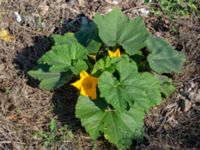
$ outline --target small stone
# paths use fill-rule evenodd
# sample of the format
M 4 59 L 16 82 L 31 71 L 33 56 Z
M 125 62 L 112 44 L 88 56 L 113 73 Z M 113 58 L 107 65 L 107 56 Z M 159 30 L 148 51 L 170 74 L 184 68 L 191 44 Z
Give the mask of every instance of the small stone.
M 168 118 L 168 120 L 169 124 L 173 127 L 176 127 L 178 125 L 178 121 L 176 120 L 174 116 L 172 116 Z
M 138 9 L 138 12 L 140 16 L 142 16 L 147 17 L 150 11 L 145 8 L 142 8 Z
M 56 3 L 61 3 L 63 1 L 61 0 L 56 0 Z
M 198 101 L 196 102 L 200 101 L 200 89 L 199 89 L 196 94 L 195 99 L 195 101 Z
M 192 104 L 189 100 L 185 99 L 181 99 L 179 105 L 180 106 L 182 111 L 185 112 L 187 112 L 191 109 L 192 105 Z
M 194 101 L 196 96 L 196 92 L 194 91 L 190 91 L 192 92 L 188 93 L 188 98 L 192 101 Z
M 22 18 L 20 14 L 16 11 L 15 10 L 14 14 L 16 18 L 16 20 L 19 24 L 22 20 Z
M 120 0 L 105 0 L 106 2 L 114 5 L 118 5 L 120 2 Z
M 119 4 L 119 1 L 117 0 L 112 0 L 112 4 L 117 5 Z
M 34 127 L 32 128 L 34 131 L 38 131 L 40 129 L 36 126 L 32 126 Z
M 39 6 L 39 14 L 42 16 L 46 15 L 49 9 L 49 5 L 48 7 L 45 3 L 41 3 Z
M 85 0 L 78 0 L 80 6 L 84 7 L 85 5 Z
M 76 0 L 69 0 L 68 3 L 70 6 L 74 6 L 76 4 Z
M 107 13 L 111 12 L 112 10 L 112 8 L 109 8 L 107 11 Z
M 4 64 L 0 64 L 0 73 L 3 72 L 4 68 L 5 70 L 5 65 Z

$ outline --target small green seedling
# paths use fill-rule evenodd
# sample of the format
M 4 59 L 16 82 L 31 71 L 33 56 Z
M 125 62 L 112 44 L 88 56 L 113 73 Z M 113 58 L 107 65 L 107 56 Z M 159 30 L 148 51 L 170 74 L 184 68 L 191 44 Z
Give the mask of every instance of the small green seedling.
M 49 126 L 49 131 L 42 131 L 42 130 L 35 132 L 34 136 L 38 137 L 36 138 L 41 138 L 44 145 L 44 146 L 48 147 L 53 145 L 55 143 L 61 143 L 65 141 L 72 141 L 73 137 L 73 133 L 71 131 L 66 125 L 58 129 L 57 125 L 57 121 L 56 119 L 52 119 Z
M 159 15 L 160 13 L 160 11 L 171 18 L 173 18 L 175 16 L 186 16 L 194 14 L 198 16 L 200 16 L 200 5 L 198 1 L 196 0 L 160 0 L 153 0 L 152 3 L 157 4 L 159 5 L 161 10 L 158 9 L 158 7 L 153 7 L 152 13 L 153 11 L 155 15 Z M 151 1 L 147 0 L 144 2 L 148 3 Z

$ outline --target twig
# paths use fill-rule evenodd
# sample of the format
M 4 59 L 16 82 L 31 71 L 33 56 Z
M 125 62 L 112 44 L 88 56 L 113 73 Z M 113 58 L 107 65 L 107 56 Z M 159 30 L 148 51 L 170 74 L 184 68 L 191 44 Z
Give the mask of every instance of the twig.
M 37 35 L 44 35 L 45 33 L 40 32 L 32 30 L 30 30 L 27 28 L 19 25 L 17 26 L 31 33 L 33 33 Z
M 68 6 L 65 7 L 70 10 L 74 13 L 75 16 L 80 14 L 80 12 L 75 9 L 72 8 Z
M 9 144 L 13 142 L 10 141 L 0 141 L 0 144 Z

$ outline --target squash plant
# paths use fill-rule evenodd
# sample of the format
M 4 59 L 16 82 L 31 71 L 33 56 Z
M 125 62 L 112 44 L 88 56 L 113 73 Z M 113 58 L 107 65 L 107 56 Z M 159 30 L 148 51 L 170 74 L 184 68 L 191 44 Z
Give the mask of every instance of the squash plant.
M 92 22 L 84 26 L 76 33 L 67 33 L 64 35 L 53 35 L 54 43 L 51 49 L 47 52 L 38 60 L 38 64 L 34 69 L 29 71 L 29 75 L 34 78 L 40 80 L 40 87 L 49 90 L 53 90 L 67 84 L 76 87 L 80 95 L 78 98 L 76 106 L 76 116 L 81 122 L 92 139 L 96 139 L 102 136 L 110 142 L 116 145 L 118 149 L 125 149 L 129 147 L 133 140 L 143 140 L 143 128 L 145 115 L 151 107 L 160 104 L 162 95 L 167 97 L 171 95 L 174 89 L 173 82 L 166 74 L 176 72 L 180 72 L 182 66 L 185 60 L 185 55 L 181 52 L 177 51 L 164 40 L 154 36 L 148 32 L 142 19 L 138 17 L 132 20 L 123 14 L 120 9 L 116 8 L 109 13 L 105 15 L 96 14 Z M 77 80 L 72 83 L 72 78 Z

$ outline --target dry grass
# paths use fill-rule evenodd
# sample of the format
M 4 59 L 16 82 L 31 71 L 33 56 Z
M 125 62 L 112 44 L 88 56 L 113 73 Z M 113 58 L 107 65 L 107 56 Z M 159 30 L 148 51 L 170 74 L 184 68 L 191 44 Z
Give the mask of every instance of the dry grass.
M 58 144 L 54 143 L 49 149 L 78 149 L 85 150 L 92 149 L 95 145 L 100 149 L 116 149 L 101 138 L 96 142 L 92 142 L 81 126 L 80 122 L 75 118 L 74 111 L 76 92 L 67 86 L 51 92 L 39 89 L 37 81 L 30 79 L 27 75 L 27 71 L 35 66 L 37 59 L 49 49 L 52 43 L 51 39 L 48 36 L 54 33 L 64 33 L 68 31 L 76 31 L 80 25 L 82 13 L 90 18 L 98 11 L 105 13 L 112 5 L 101 0 L 95 2 L 91 0 L 87 0 L 85 6 L 81 6 L 76 2 L 72 0 L 67 2 L 64 0 L 46 1 L 46 3 L 40 0 L 29 0 L 31 1 L 21 0 L 17 1 L 9 0 L 0 6 L 0 28 L 7 28 L 15 38 L 12 42 L 6 43 L 0 40 L 0 136 L 0 149 L 16 150 L 29 149 L 46 149 L 43 145 L 42 140 L 33 136 L 35 132 L 40 130 L 49 131 L 49 122 L 54 117 L 58 118 L 60 126 L 67 124 L 73 132 L 74 136 L 74 140 Z M 190 18 L 179 19 L 175 22 L 179 27 L 179 35 L 175 36 L 171 29 L 171 25 L 163 15 L 162 22 L 157 18 L 151 16 L 144 19 L 150 31 L 157 35 L 165 38 L 176 47 L 184 51 L 187 55 L 187 60 L 181 74 L 173 76 L 177 87 L 175 94 L 161 105 L 154 108 L 147 116 L 145 120 L 145 135 L 146 139 L 144 143 L 140 144 L 135 143 L 131 149 L 181 149 L 200 148 L 200 127 L 199 129 L 200 111 L 199 102 L 197 97 L 191 100 L 192 106 L 187 112 L 182 111 L 180 104 L 180 95 L 183 95 L 181 89 L 190 86 L 192 81 L 199 90 L 200 68 L 200 45 L 199 41 L 200 29 L 200 24 L 198 19 L 194 16 Z M 132 17 L 134 16 L 132 7 L 138 6 L 132 1 L 129 5 L 126 1 L 118 5 L 126 9 L 126 14 Z M 21 23 L 16 22 L 14 11 L 20 12 L 23 20 Z M 191 92 L 186 89 L 186 95 Z M 198 95 L 198 90 L 196 90 L 196 95 Z

